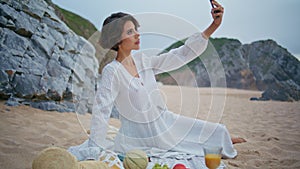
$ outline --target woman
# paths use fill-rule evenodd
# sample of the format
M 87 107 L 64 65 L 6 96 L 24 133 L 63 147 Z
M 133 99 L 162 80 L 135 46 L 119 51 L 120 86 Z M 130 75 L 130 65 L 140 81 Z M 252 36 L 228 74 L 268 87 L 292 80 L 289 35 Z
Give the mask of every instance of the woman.
M 217 145 L 223 147 L 223 157 L 233 158 L 238 154 L 231 144 L 242 140 L 232 139 L 224 125 L 218 124 L 208 124 L 215 126 L 213 132 L 204 141 L 200 137 L 200 133 L 204 126 L 209 123 L 203 121 L 181 116 L 169 111 L 162 99 L 154 75 L 164 72 L 176 69 L 191 61 L 202 53 L 207 48 L 208 39 L 211 35 L 221 24 L 224 10 L 222 6 L 214 0 L 213 3 L 216 7 L 211 10 L 213 20 L 212 24 L 205 30 L 201 33 L 197 33 L 188 38 L 183 46 L 161 55 L 151 57 L 142 55 L 136 56 L 131 55 L 131 50 L 138 50 L 140 47 L 140 35 L 137 30 L 139 25 L 135 18 L 130 15 L 122 13 L 117 13 L 113 14 L 104 21 L 100 40 L 100 44 L 105 48 L 117 51 L 117 58 L 103 68 L 101 80 L 96 96 L 93 109 L 91 124 L 91 132 L 87 147 L 105 147 L 105 141 L 108 125 L 108 121 L 114 104 L 120 113 L 121 127 L 114 141 L 114 151 L 121 153 L 125 153 L 130 150 L 135 149 L 140 149 L 146 151 L 149 155 L 157 153 L 164 153 L 170 151 L 174 151 L 198 155 L 203 155 L 203 146 Z

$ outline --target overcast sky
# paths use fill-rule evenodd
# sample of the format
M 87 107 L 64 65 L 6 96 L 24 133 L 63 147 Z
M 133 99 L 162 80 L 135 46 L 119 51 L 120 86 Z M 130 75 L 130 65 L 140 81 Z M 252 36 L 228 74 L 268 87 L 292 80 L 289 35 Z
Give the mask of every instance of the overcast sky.
M 221 37 L 234 38 L 240 40 L 243 44 L 253 42 L 259 40 L 273 39 L 279 44 L 295 55 L 300 56 L 300 17 L 299 19 L 300 0 L 218 0 L 225 8 L 224 20 L 222 26 L 214 33 L 212 37 Z M 183 26 L 186 22 L 189 28 L 191 24 L 197 29 L 201 31 L 205 29 L 211 22 L 209 0 L 133 0 L 51 0 L 56 4 L 63 8 L 71 11 L 89 20 L 100 30 L 103 20 L 112 13 L 121 11 L 146 18 L 145 13 L 156 13 L 155 17 L 165 18 L 164 23 L 158 24 L 150 21 L 152 17 L 149 17 L 149 21 L 153 27 L 158 27 L 172 29 L 175 27 L 183 33 L 187 28 Z M 162 48 L 166 47 L 170 42 L 170 38 L 160 39 L 156 37 L 146 38 L 146 35 L 141 44 L 142 48 L 152 48 Z M 175 20 L 178 24 L 167 23 Z M 188 30 L 187 33 L 192 32 L 194 30 Z M 143 28 L 143 20 L 140 27 Z M 161 17 L 156 14 L 161 14 Z M 169 18 L 165 15 L 170 15 Z M 150 42 L 143 42 L 148 40 Z

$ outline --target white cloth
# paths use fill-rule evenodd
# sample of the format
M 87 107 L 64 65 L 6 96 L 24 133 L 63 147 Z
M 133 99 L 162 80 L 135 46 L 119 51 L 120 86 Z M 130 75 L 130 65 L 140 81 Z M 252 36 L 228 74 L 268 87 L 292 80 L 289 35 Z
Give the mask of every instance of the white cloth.
M 204 38 L 201 33 L 196 33 L 187 39 L 184 45 L 168 52 L 157 56 L 146 56 L 142 54 L 137 54 L 133 56 L 134 62 L 138 70 L 139 78 L 133 77 L 125 68 L 122 64 L 115 60 L 104 67 L 99 88 L 97 92 L 92 113 L 91 126 L 91 133 L 87 149 L 88 147 L 106 147 L 106 134 L 108 127 L 108 122 L 112 108 L 115 105 L 120 114 L 121 127 L 114 141 L 113 151 L 125 154 L 128 150 L 139 149 L 146 151 L 148 155 L 160 153 L 165 153 L 169 151 L 181 152 L 203 156 L 203 147 L 212 145 L 223 147 L 223 156 L 230 158 L 236 157 L 237 153 L 233 147 L 229 133 L 224 125 L 210 123 L 200 120 L 181 116 L 169 111 L 160 94 L 157 83 L 155 79 L 155 75 L 163 72 L 174 70 L 186 64 L 201 54 L 207 47 L 208 40 Z M 202 129 L 208 126 L 212 129 L 206 140 L 201 137 Z M 73 147 L 72 152 L 77 151 Z

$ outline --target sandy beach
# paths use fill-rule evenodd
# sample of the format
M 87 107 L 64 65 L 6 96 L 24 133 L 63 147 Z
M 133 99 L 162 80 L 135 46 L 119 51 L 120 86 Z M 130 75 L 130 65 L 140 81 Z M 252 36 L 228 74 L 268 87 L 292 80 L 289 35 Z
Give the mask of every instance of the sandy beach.
M 234 159 L 222 159 L 228 168 L 273 168 L 277 169 L 288 168 L 300 168 L 300 102 L 255 101 L 250 101 L 249 97 L 259 97 L 262 92 L 256 91 L 252 91 L 232 89 L 221 89 L 197 88 L 170 86 L 161 86 L 162 93 L 170 110 L 184 115 L 225 124 L 233 137 L 244 137 L 248 142 L 234 145 L 238 152 L 238 156 Z M 7 169 L 30 169 L 33 160 L 39 152 L 48 147 L 55 146 L 67 149 L 69 146 L 78 145 L 88 138 L 86 131 L 89 128 L 90 114 L 82 115 L 78 115 L 75 113 L 64 113 L 44 111 L 27 106 L 10 107 L 5 105 L 5 101 L 1 101 L 0 104 L 0 168 Z M 121 126 L 117 119 L 111 119 L 110 124 L 117 127 Z

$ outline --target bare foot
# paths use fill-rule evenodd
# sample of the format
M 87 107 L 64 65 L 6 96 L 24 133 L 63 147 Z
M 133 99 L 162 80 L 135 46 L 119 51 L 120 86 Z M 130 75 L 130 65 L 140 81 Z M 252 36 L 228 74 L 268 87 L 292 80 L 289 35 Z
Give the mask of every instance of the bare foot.
M 236 138 L 231 138 L 233 144 L 241 143 L 246 142 L 248 142 L 243 138 L 238 137 Z

